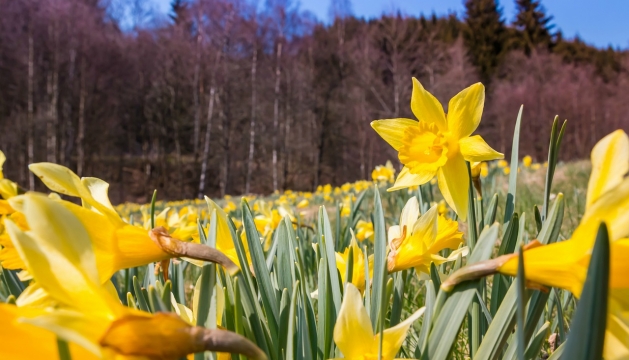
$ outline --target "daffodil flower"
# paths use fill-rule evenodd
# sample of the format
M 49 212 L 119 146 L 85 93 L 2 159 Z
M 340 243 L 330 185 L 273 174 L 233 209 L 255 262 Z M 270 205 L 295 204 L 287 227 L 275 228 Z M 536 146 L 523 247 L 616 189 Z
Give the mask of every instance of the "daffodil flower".
M 61 203 L 38 194 L 26 194 L 21 197 L 22 211 L 29 222 L 30 230 L 24 231 L 10 221 L 6 225 L 16 248 L 33 279 L 29 288 L 35 286 L 50 297 L 55 309 L 35 317 L 25 318 L 23 322 L 49 330 L 65 340 L 79 345 L 97 356 L 103 356 L 109 353 L 126 356 L 143 356 L 151 358 L 178 358 L 194 352 L 211 351 L 237 352 L 259 359 L 265 359 L 264 353 L 252 343 L 239 335 L 226 331 L 191 326 L 174 314 L 160 313 L 153 315 L 121 306 L 110 281 L 102 286 L 92 240 L 79 218 Z
M 16 196 L 18 193 L 18 188 L 17 184 L 4 177 L 3 170 L 3 166 L 6 160 L 4 153 L 0 150 L 0 215 L 5 215 L 13 213 L 14 209 L 10 205 L 7 200 L 12 197 Z
M 462 234 L 458 229 L 458 223 L 438 214 L 438 205 L 434 205 L 424 214 L 420 216 L 418 202 L 416 197 L 411 197 L 402 211 L 399 225 L 391 226 L 388 231 L 389 248 L 387 268 L 389 272 L 401 271 L 410 268 L 414 268 L 419 272 L 430 273 L 430 263 L 440 264 L 456 260 L 459 254 L 466 255 L 467 247 L 456 250 L 462 242 Z M 455 250 L 447 259 L 437 254 L 446 248 Z
M 374 230 L 373 223 L 362 220 L 359 220 L 357 224 L 356 225 L 357 232 L 356 233 L 356 239 L 362 242 L 363 241 L 369 238 L 372 242 L 373 240 Z
M 100 179 L 92 178 L 80 178 L 70 170 L 62 166 L 48 163 L 31 164 L 30 168 L 52 191 L 81 198 L 84 206 L 79 206 L 67 201 L 58 200 L 60 204 L 74 214 L 81 222 L 93 244 L 101 283 L 106 283 L 114 273 L 121 269 L 139 266 L 154 262 L 166 261 L 174 257 L 185 257 L 205 261 L 214 261 L 225 267 L 229 272 L 234 273 L 239 270 L 236 264 L 218 250 L 199 244 L 181 241 L 173 237 L 162 227 L 148 230 L 125 223 L 115 211 L 108 198 L 108 184 Z M 20 263 L 15 259 L 20 257 L 11 247 L 2 249 L 3 266 L 8 267 L 7 263 Z M 23 207 L 23 197 L 19 196 L 9 200 L 12 207 L 25 214 Z M 42 225 L 36 218 L 27 216 L 28 228 Z
M 395 177 L 395 170 L 391 162 L 392 161 L 387 161 L 385 166 L 380 165 L 376 166 L 372 173 L 372 177 L 373 181 L 379 181 L 386 182 L 393 181 Z
M 362 297 L 358 289 L 353 284 L 348 283 L 345 288 L 344 296 L 334 329 L 333 336 L 335 343 L 346 359 L 357 360 L 363 360 L 378 359 L 380 342 L 380 333 L 375 334 L 368 313 L 364 306 Z M 425 309 L 423 306 L 404 321 L 393 327 L 382 331 L 382 360 L 393 360 L 404 342 L 409 329 L 416 320 L 423 315 Z
M 350 245 L 345 249 L 343 253 L 338 252 L 335 254 L 336 264 L 341 276 L 342 282 L 347 282 L 347 272 L 350 250 L 352 251 L 352 272 L 351 283 L 355 286 L 362 292 L 366 288 L 365 271 L 365 266 L 368 266 L 369 273 L 373 275 L 373 256 L 370 256 L 365 262 L 364 254 L 358 245 L 356 239 L 352 232 L 352 239 Z
M 411 108 L 418 121 L 407 119 L 398 119 L 378 120 L 371 123 L 376 132 L 398 152 L 398 158 L 404 166 L 390 191 L 401 189 L 429 182 L 433 177 L 437 176 L 440 190 L 448 203 L 456 212 L 462 220 L 466 219 L 468 208 L 468 199 L 469 179 L 467 167 L 465 162 L 486 161 L 503 158 L 503 154 L 496 152 L 479 135 L 471 136 L 480 123 L 484 104 L 484 87 L 480 82 L 465 89 L 451 99 L 449 103 L 447 116 L 438 100 L 434 96 L 424 89 L 417 79 L 413 78 L 413 89 L 411 101 Z
M 605 137 L 595 145 L 591 153 L 592 171 L 588 185 L 585 214 L 569 240 L 542 246 L 535 240 L 524 251 L 525 272 L 528 282 L 535 284 L 556 287 L 570 291 L 579 298 L 585 282 L 591 254 L 599 226 L 603 221 L 608 226 L 611 244 L 610 291 L 604 354 L 605 360 L 625 359 L 629 357 L 629 304 L 627 300 L 629 296 L 629 235 L 629 178 L 625 177 L 629 170 L 629 137 L 620 129 Z M 463 268 L 453 274 L 442 286 L 445 290 L 449 290 L 456 284 L 465 280 L 498 272 L 513 276 L 517 275 L 518 257 L 514 253 L 476 264 L 473 268 Z

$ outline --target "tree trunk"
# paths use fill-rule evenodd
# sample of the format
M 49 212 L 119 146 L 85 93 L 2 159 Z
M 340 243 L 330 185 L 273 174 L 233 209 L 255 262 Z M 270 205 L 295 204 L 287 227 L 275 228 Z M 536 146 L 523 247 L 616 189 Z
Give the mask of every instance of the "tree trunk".
M 58 117 L 57 111 L 58 95 L 58 55 L 57 51 L 58 45 L 58 33 L 55 25 L 51 31 L 53 39 L 54 47 L 52 72 L 48 74 L 47 85 L 47 89 L 49 104 L 46 129 L 47 135 L 47 162 L 57 163 L 57 139 Z
M 198 156 L 200 133 L 201 120 L 200 91 L 201 84 L 200 77 L 201 49 L 202 41 L 202 33 L 199 29 L 197 36 L 196 57 L 194 73 L 194 89 L 193 93 L 194 113 L 194 130 L 193 139 L 194 159 L 196 164 Z
M 71 95 L 64 96 L 62 114 L 63 114 L 59 158 L 61 164 L 65 166 L 69 166 L 70 158 L 73 148 L 74 142 L 68 139 L 74 139 L 74 130 L 72 118 L 72 112 Z M 69 53 L 70 57 L 70 62 L 68 68 L 68 83 L 71 88 L 74 85 L 75 69 L 76 51 L 72 48 Z
M 204 195 L 205 186 L 207 169 L 209 154 L 210 140 L 212 120 L 214 104 L 215 96 L 215 88 L 212 86 L 210 89 L 209 101 L 207 119 L 206 129 L 204 141 L 204 147 L 202 157 L 201 168 L 201 172 L 200 176 L 198 197 L 202 199 Z
M 277 157 L 278 153 L 277 148 L 277 134 L 279 130 L 279 99 L 280 83 L 281 73 L 280 62 L 282 50 L 282 42 L 280 41 L 277 46 L 276 57 L 275 84 L 275 88 L 274 92 L 275 96 L 274 101 L 273 132 L 272 139 L 273 144 L 272 157 L 273 185 L 273 190 L 277 192 L 278 186 L 278 180 Z
M 84 170 L 85 158 L 84 140 L 85 134 L 85 113 L 86 91 L 86 70 L 85 59 L 82 57 L 80 65 L 80 82 L 79 105 L 77 140 L 76 139 L 77 147 L 77 175 L 82 176 Z
M 247 163 L 247 167 L 245 187 L 245 194 L 250 194 L 250 186 L 255 145 L 255 137 L 256 115 L 256 98 L 257 94 L 256 83 L 257 61 L 257 49 L 255 46 L 254 48 L 252 59 L 251 76 L 251 84 L 252 88 L 251 101 L 251 110 L 250 133 L 249 149 Z
M 34 42 L 32 32 L 32 25 L 29 29 L 28 46 L 28 64 L 27 109 L 28 112 L 27 117 L 27 160 L 28 164 L 32 164 L 34 161 L 34 96 Z M 33 191 L 35 186 L 34 175 L 32 172 L 28 172 L 29 189 Z

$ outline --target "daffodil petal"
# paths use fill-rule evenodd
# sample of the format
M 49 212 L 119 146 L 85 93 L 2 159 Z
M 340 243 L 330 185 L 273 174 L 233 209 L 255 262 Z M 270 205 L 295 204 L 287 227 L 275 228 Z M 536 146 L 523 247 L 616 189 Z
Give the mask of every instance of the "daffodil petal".
M 411 99 L 411 109 L 416 118 L 421 121 L 435 123 L 440 130 L 445 131 L 447 128 L 445 113 L 441 104 L 430 92 L 426 91 L 420 82 L 414 77 L 412 78 L 413 88 Z
M 458 139 L 461 139 L 470 136 L 477 128 L 481 120 L 484 105 L 485 95 L 485 91 L 484 86 L 480 83 L 476 83 L 465 89 L 460 92 L 451 99 L 448 106 L 448 112 L 447 116 L 448 128 Z
M 2 346 L 0 346 L 0 358 L 5 359 L 51 359 L 58 358 L 58 350 L 57 339 L 54 333 L 28 323 L 29 320 L 47 314 L 47 311 L 41 308 L 21 307 L 4 303 L 0 303 L 0 319 L 2 319 L 2 326 L 0 326 L 0 339 L 2 339 Z M 70 343 L 70 350 L 73 359 L 100 359 L 77 345 Z
M 411 196 L 403 208 L 400 217 L 400 226 L 402 229 L 405 225 L 410 230 L 415 223 L 418 219 L 420 214 L 419 204 L 416 196 Z
M 412 324 L 424 314 L 425 307 L 422 307 L 402 322 L 395 326 L 383 331 L 382 354 L 382 359 L 393 359 L 401 347 L 407 335 L 408 330 Z M 376 339 L 374 343 L 377 348 L 379 345 L 379 338 L 380 334 L 377 334 Z M 377 354 L 378 352 L 378 348 L 371 350 Z
M 468 196 L 469 186 L 469 176 L 466 164 L 461 154 L 457 154 L 455 157 L 448 159 L 448 161 L 438 172 L 438 182 L 439 188 L 444 198 L 450 207 L 453 208 L 458 215 L 461 221 L 465 221 L 467 217 L 468 205 L 469 200 Z
M 424 184 L 430 181 L 436 174 L 435 172 L 431 171 L 427 171 L 417 174 L 411 173 L 409 167 L 404 167 L 399 174 L 394 185 L 386 191 L 394 191 L 410 187 Z
M 412 233 L 414 238 L 419 234 L 422 239 L 425 243 L 431 243 L 437 236 L 438 223 L 437 220 L 438 212 L 437 205 L 433 205 L 428 211 L 421 216 L 419 218 L 412 226 Z
M 524 267 L 527 280 L 539 284 L 565 289 L 570 291 L 578 297 L 580 295 L 587 271 L 587 247 L 580 246 L 575 242 L 570 240 L 560 242 L 525 250 L 524 255 Z M 518 265 L 518 257 L 514 256 L 498 268 L 498 272 L 512 276 L 516 276 Z
M 623 130 L 618 130 L 606 136 L 595 145 L 591 153 L 592 171 L 588 185 L 586 206 L 590 206 L 594 202 L 603 194 L 621 183 L 625 174 L 629 171 L 629 138 Z
M 479 162 L 500 159 L 504 159 L 504 154 L 497 152 L 488 145 L 480 135 L 474 135 L 476 136 L 466 137 L 459 140 L 460 150 L 465 160 L 471 162 Z M 478 170 L 480 173 L 480 168 Z
M 410 126 L 418 126 L 418 122 L 410 119 L 399 118 L 397 119 L 390 119 L 376 120 L 371 122 L 371 125 L 374 130 L 397 151 L 404 145 L 402 141 L 404 137 L 405 130 Z
M 115 212 L 115 210 L 110 201 L 108 196 L 109 184 L 101 179 L 90 177 L 85 177 L 81 179 L 81 183 L 86 187 L 92 196 L 98 203 Z
M 348 283 L 345 288 L 345 292 L 334 330 L 333 337 L 336 344 L 346 358 L 360 358 L 365 354 L 369 352 L 374 338 L 373 329 L 367 312 L 363 304 L 362 297 L 358 289 L 353 284 Z

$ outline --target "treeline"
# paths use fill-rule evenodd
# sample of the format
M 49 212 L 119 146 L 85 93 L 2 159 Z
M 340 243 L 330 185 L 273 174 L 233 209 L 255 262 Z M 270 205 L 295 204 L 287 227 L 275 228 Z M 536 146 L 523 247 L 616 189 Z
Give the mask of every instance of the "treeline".
M 119 24 L 147 17 L 139 5 L 117 15 L 113 4 L 93 0 L 0 0 L 0 149 L 6 153 L 5 174 L 27 188 L 38 186 L 26 167 L 30 162 L 51 161 L 69 166 L 80 175 L 106 178 L 112 185 L 110 193 L 113 201 L 146 201 L 153 188 L 163 197 L 172 199 L 231 193 L 263 193 L 285 189 L 311 190 L 324 183 L 337 184 L 368 177 L 373 167 L 395 157 L 395 152 L 370 129 L 369 121 L 382 118 L 410 117 L 411 76 L 415 76 L 446 105 L 449 98 L 473 82 L 484 81 L 488 92 L 481 132 L 495 148 L 509 153 L 515 116 L 521 103 L 525 107 L 520 151 L 543 162 L 550 125 L 555 114 L 570 120 L 561 154 L 567 159 L 587 157 L 595 142 L 614 128 L 628 128 L 629 61 L 625 51 L 594 48 L 577 39 L 565 39 L 553 26 L 538 0 L 517 0 L 518 16 L 508 23 L 494 0 L 467 0 L 465 16 L 425 17 L 415 18 L 392 13 L 370 21 L 351 16 L 348 0 L 333 1 L 331 8 L 332 24 L 326 26 L 288 0 L 268 0 L 261 11 L 244 0 L 174 0 L 168 20 L 123 31 Z

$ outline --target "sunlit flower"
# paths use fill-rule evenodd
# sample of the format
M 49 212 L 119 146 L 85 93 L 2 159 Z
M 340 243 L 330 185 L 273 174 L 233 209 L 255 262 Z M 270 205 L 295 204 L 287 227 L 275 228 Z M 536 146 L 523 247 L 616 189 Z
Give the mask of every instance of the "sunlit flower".
M 511 170 L 510 167 L 504 167 L 503 170 L 504 175 L 509 175 Z
M 337 346 L 346 359 L 378 359 L 380 343 L 380 333 L 375 334 L 368 314 L 363 304 L 362 296 L 357 288 L 349 282 L 345 288 L 343 300 L 334 329 L 333 337 Z M 423 315 L 425 309 L 423 306 L 404 321 L 393 327 L 382 331 L 382 360 L 393 360 L 404 342 L 408 331 L 413 322 Z
M 366 239 L 370 239 L 372 242 L 373 240 L 374 230 L 373 223 L 364 221 L 365 220 L 359 220 L 357 224 L 356 225 L 356 239 L 362 242 Z
M 509 166 L 509 163 L 505 160 L 499 160 L 497 163 L 498 168 L 505 168 Z
M 399 225 L 391 226 L 388 231 L 389 251 L 387 262 L 388 271 L 393 272 L 413 268 L 420 272 L 430 273 L 430 266 L 433 262 L 437 265 L 450 261 L 455 261 L 459 254 L 466 254 L 468 249 L 464 247 L 455 251 L 446 259 L 438 254 L 443 249 L 457 249 L 462 242 L 463 233 L 458 230 L 458 223 L 438 214 L 437 205 L 433 206 L 424 214 L 420 216 L 419 207 L 416 197 L 411 197 L 402 210 Z
M 385 166 L 380 165 L 376 166 L 372 173 L 372 179 L 375 181 L 390 182 L 394 181 L 395 175 L 395 170 L 391 162 L 388 160 Z
M 370 278 L 372 278 L 373 272 L 373 256 L 370 256 L 365 262 L 364 254 L 358 245 L 354 235 L 352 238 L 350 245 L 345 249 L 343 253 L 338 252 L 335 254 L 336 264 L 341 276 L 342 281 L 344 282 L 348 281 L 347 277 L 347 273 L 350 251 L 352 252 L 352 274 L 350 282 L 358 288 L 362 292 L 366 288 L 365 271 L 365 266 L 367 266 L 370 274 Z
M 303 199 L 297 204 L 297 208 L 301 209 L 305 208 L 309 206 L 309 201 L 307 199 Z
M 18 299 L 19 306 L 22 297 L 33 297 L 45 293 L 54 307 L 39 316 L 22 320 L 27 323 L 49 330 L 67 341 L 78 344 L 95 355 L 102 356 L 104 352 L 122 355 L 167 358 L 177 358 L 196 352 L 229 346 L 229 350 L 246 354 L 261 359 L 266 358 L 261 350 L 248 340 L 236 334 L 222 330 L 212 330 L 191 326 L 174 314 L 160 313 L 154 315 L 125 307 L 120 303 L 111 283 L 102 284 L 92 239 L 79 218 L 61 203 L 38 194 L 29 194 L 21 196 L 22 210 L 29 222 L 30 230 L 24 231 L 10 221 L 6 225 L 20 256 L 34 280 Z
M 527 155 L 523 157 L 522 162 L 525 168 L 526 167 L 530 167 L 532 163 L 532 157 L 528 155 Z
M 70 196 L 81 197 L 84 207 L 67 201 L 58 200 L 59 204 L 71 212 L 82 225 L 93 244 L 96 261 L 102 283 L 106 283 L 117 270 L 144 265 L 153 262 L 162 262 L 174 257 L 194 258 L 198 260 L 219 262 L 231 273 L 238 272 L 238 267 L 223 254 L 216 250 L 207 246 L 190 242 L 184 242 L 172 237 L 163 226 L 150 230 L 125 223 L 116 212 L 110 202 L 107 194 L 109 185 L 100 179 L 92 178 L 80 178 L 70 170 L 62 166 L 48 163 L 30 164 L 29 168 L 52 190 Z M 33 226 L 50 226 L 38 220 L 38 215 L 28 216 L 24 207 L 24 196 L 18 196 L 10 199 L 11 206 L 26 216 L 29 229 L 33 230 Z M 0 251 L 0 258 L 5 266 L 18 256 L 14 249 L 5 248 Z
M 411 109 L 420 122 L 409 119 L 380 120 L 372 122 L 372 126 L 398 153 L 399 160 L 405 165 L 390 191 L 426 183 L 437 175 L 440 189 L 445 199 L 463 221 L 467 218 L 469 179 L 466 161 L 473 162 L 500 159 L 504 156 L 492 149 L 479 135 L 471 136 L 478 126 L 481 119 L 485 95 L 484 86 L 479 83 L 472 85 L 453 97 L 449 103 L 447 117 L 439 101 L 423 88 L 419 82 L 413 77 L 413 90 L 411 102 Z
M 593 148 L 591 156 L 592 172 L 588 185 L 585 213 L 579 225 L 568 240 L 542 246 L 534 242 L 524 251 L 525 272 L 528 282 L 565 289 L 579 297 L 586 279 L 591 253 L 599 226 L 603 221 L 607 225 L 611 242 L 610 293 L 604 355 L 604 359 L 626 359 L 629 355 L 629 305 L 626 300 L 629 293 L 629 260 L 629 178 L 624 177 L 629 170 L 629 137 L 620 129 L 605 137 Z M 475 264 L 476 270 L 483 269 L 482 275 L 498 272 L 513 276 L 517 275 L 518 257 L 514 254 L 509 254 L 481 263 Z M 452 275 L 444 284 L 444 289 L 448 290 L 461 279 L 470 274 L 470 269 L 464 268 Z

